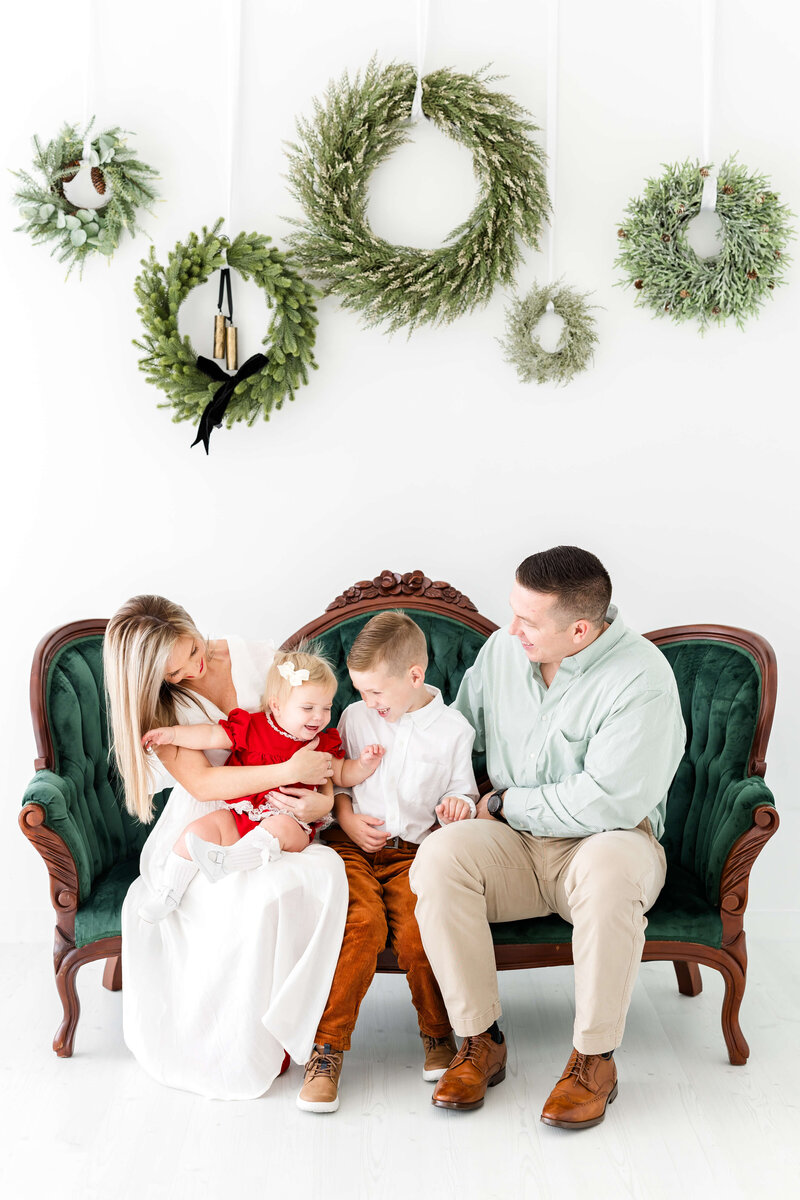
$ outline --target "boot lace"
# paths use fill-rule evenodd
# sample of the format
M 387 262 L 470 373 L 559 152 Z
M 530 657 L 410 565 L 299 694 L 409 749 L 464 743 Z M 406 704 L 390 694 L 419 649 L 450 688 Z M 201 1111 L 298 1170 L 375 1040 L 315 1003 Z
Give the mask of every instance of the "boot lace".
M 340 1052 L 331 1052 L 329 1045 L 320 1049 L 314 1048 L 306 1067 L 306 1079 L 310 1080 L 320 1075 L 325 1075 L 331 1077 L 335 1075 L 338 1069 L 337 1059 L 341 1057 Z

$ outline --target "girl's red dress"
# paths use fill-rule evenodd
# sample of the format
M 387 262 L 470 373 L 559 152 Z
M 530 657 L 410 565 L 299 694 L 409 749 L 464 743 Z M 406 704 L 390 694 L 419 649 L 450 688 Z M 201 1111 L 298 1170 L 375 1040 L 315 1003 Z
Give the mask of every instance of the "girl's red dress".
M 309 743 L 283 731 L 270 715 L 262 712 L 251 713 L 236 707 L 219 723 L 231 740 L 233 749 L 225 765 L 272 765 L 285 762 Z M 318 829 L 324 828 L 332 822 L 330 816 L 311 823 L 300 822 L 288 809 L 281 807 L 265 792 L 226 801 L 232 809 L 239 834 L 244 837 L 264 817 L 279 813 L 292 816 L 308 832 L 310 841 Z M 320 732 L 317 749 L 339 759 L 345 758 L 345 751 L 337 730 L 328 728 Z M 299 782 L 288 786 L 317 789 Z

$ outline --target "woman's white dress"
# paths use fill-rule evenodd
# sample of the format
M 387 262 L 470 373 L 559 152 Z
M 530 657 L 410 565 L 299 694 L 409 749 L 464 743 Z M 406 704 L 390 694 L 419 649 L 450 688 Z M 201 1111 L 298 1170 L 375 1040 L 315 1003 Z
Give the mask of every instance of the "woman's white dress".
M 256 870 L 234 874 L 213 886 L 199 872 L 191 883 L 178 910 L 154 925 L 140 920 L 136 908 L 160 882 L 165 861 L 182 829 L 194 818 L 224 806 L 224 802 L 200 803 L 177 784 L 141 852 L 140 875 L 129 888 L 122 910 L 123 976 L 123 1023 L 125 1042 L 145 1070 L 161 1083 L 218 1099 L 250 1099 L 265 1093 L 280 1070 L 285 1048 L 298 1064 L 307 1061 L 333 977 L 342 938 L 348 902 L 347 880 L 340 857 L 328 847 L 315 843 L 300 853 L 287 853 Z M 273 646 L 229 637 L 231 668 L 239 707 L 255 712 L 259 707 Z M 219 720 L 224 714 L 206 702 L 207 715 L 190 703 L 180 712 L 182 724 Z M 214 765 L 224 762 L 228 752 L 207 752 Z

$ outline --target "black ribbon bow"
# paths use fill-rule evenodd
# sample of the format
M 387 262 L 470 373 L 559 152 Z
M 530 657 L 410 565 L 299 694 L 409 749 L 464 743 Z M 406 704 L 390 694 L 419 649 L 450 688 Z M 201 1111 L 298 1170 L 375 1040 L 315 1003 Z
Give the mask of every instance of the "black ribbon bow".
M 198 356 L 196 366 L 211 378 L 220 382 L 222 386 L 218 388 L 202 413 L 193 447 L 202 441 L 208 455 L 209 443 L 212 430 L 221 426 L 236 385 L 261 370 L 268 362 L 267 356 L 259 352 L 249 358 L 234 375 L 229 375 L 214 361 L 202 356 Z

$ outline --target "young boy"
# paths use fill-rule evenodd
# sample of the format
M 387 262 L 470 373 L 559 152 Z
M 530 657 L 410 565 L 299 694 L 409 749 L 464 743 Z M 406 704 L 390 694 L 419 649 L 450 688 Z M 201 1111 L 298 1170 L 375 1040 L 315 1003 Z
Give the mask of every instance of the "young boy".
M 357 636 L 347 660 L 351 680 L 363 697 L 344 711 L 338 728 L 348 757 L 358 757 L 361 747 L 380 742 L 385 748 L 384 758 L 371 778 L 351 788 L 352 796 L 338 790 L 333 811 L 339 826 L 329 829 L 324 838 L 343 857 L 351 895 L 343 942 L 328 1001 L 320 1022 L 297 1105 L 307 1112 L 333 1112 L 339 1107 L 338 1080 L 362 1000 L 374 976 L 378 956 L 387 943 L 387 929 L 399 966 L 407 975 L 425 1049 L 423 1079 L 440 1079 L 456 1052 L 451 1026 L 436 980 L 422 948 L 408 876 L 417 849 L 435 825 L 475 817 L 478 794 L 471 758 L 474 730 L 462 715 L 444 704 L 439 690 L 424 684 L 428 658 L 424 632 L 404 613 L 395 610 L 374 616 Z

